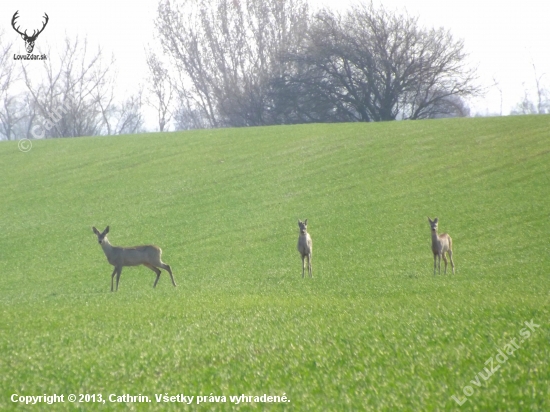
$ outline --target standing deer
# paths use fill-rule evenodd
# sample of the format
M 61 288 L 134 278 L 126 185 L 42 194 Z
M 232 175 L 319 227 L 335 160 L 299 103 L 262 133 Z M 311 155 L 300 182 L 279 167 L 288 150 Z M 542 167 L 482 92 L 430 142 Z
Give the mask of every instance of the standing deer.
M 432 249 L 434 256 L 434 277 L 436 270 L 436 261 L 438 258 L 438 263 L 439 275 L 440 273 L 440 268 L 441 258 L 442 256 L 445 264 L 445 269 L 444 274 L 446 274 L 447 264 L 446 253 L 448 253 L 452 268 L 453 275 L 455 272 L 455 266 L 452 257 L 452 240 L 449 234 L 445 233 L 438 235 L 437 231 L 438 227 L 438 218 L 436 217 L 433 221 L 428 217 L 431 229 L 432 243 Z
M 134 266 L 143 265 L 155 272 L 157 276 L 153 286 L 155 288 L 162 272 L 159 268 L 166 270 L 170 275 L 174 287 L 177 287 L 170 266 L 162 262 L 161 257 L 162 251 L 158 246 L 152 245 L 146 245 L 127 248 L 123 247 L 118 247 L 112 246 L 106 236 L 109 231 L 109 225 L 101 234 L 95 227 L 92 228 L 98 239 L 98 243 L 100 243 L 109 263 L 114 266 L 114 270 L 111 276 L 111 292 L 113 292 L 113 281 L 116 273 L 116 291 L 118 291 L 118 285 L 123 266 Z
M 302 259 L 302 278 L 304 278 L 305 264 L 305 259 L 307 255 L 308 261 L 308 272 L 310 277 L 312 277 L 312 240 L 310 236 L 307 232 L 307 219 L 303 222 L 298 219 L 298 223 L 300 231 L 297 247 Z

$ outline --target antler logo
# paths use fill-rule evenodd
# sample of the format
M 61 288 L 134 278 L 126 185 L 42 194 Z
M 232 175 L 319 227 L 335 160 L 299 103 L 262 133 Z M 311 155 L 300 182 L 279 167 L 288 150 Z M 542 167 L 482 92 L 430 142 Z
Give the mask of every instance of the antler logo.
M 27 30 L 24 32 L 19 31 L 20 25 L 16 29 L 15 23 L 16 25 L 16 20 L 19 16 L 18 15 L 18 11 L 16 11 L 12 19 L 12 26 L 17 33 L 21 35 L 21 36 L 25 42 L 26 49 L 29 54 L 33 52 L 35 42 L 39 34 L 43 31 L 47 24 L 49 20 L 48 14 L 44 13 L 45 22 L 40 30 L 34 30 L 32 35 L 30 36 L 27 35 Z

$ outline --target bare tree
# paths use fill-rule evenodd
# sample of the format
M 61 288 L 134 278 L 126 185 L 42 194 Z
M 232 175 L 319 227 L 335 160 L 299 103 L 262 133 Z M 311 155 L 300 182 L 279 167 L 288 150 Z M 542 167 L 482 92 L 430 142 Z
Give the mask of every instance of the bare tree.
M 511 111 L 511 115 L 541 114 L 545 114 L 550 113 L 550 90 L 544 86 L 544 84 L 542 80 L 546 73 L 539 76 L 537 72 L 536 65 L 532 62 L 533 69 L 536 99 L 535 101 L 531 98 L 529 89 L 524 82 L 523 84 L 524 90 L 524 94 L 523 98 Z
M 273 102 L 270 98 L 270 86 L 273 79 L 281 75 L 285 69 L 280 57 L 304 37 L 308 19 L 307 4 L 302 0 L 248 0 L 244 1 L 220 0 L 211 1 L 201 0 L 197 2 L 184 0 L 178 7 L 168 1 L 160 2 L 156 24 L 164 52 L 170 57 L 178 75 L 176 79 L 178 99 L 183 106 L 179 112 L 193 117 L 185 123 L 206 124 L 210 127 L 227 126 L 244 126 L 270 124 Z
M 115 90 L 117 74 L 112 68 L 114 64 L 114 57 L 106 68 L 100 63 L 91 74 L 92 84 L 91 92 L 92 100 L 97 106 L 100 112 L 102 128 L 100 134 L 114 135 L 125 134 L 139 133 L 143 131 L 144 118 L 141 112 L 142 106 L 142 97 L 143 91 L 141 86 L 138 86 L 136 92 L 122 100 L 115 97 Z
M 149 83 L 148 91 L 150 95 L 146 99 L 146 103 L 155 109 L 158 117 L 159 131 L 163 132 L 167 124 L 171 119 L 171 105 L 174 93 L 172 83 L 168 71 L 155 53 L 150 49 L 147 54 L 147 63 L 149 72 L 148 85 Z
M 194 106 L 193 101 L 188 95 L 185 90 L 180 89 L 177 93 L 177 100 L 173 114 L 174 124 L 176 130 L 184 130 L 203 129 L 212 127 L 208 120 L 204 115 L 204 112 Z
M 23 71 L 26 85 L 36 104 L 38 113 L 36 124 L 31 128 L 35 137 L 69 137 L 98 135 L 106 133 L 111 134 L 108 118 L 113 106 L 112 75 L 109 64 L 104 64 L 100 47 L 92 56 L 88 58 L 88 43 L 86 39 L 82 42 L 77 36 L 74 40 L 65 39 L 64 47 L 59 56 L 59 66 L 55 65 L 53 59 L 44 60 L 43 65 L 42 78 L 38 80 L 35 67 L 30 68 L 24 62 Z
M 499 115 L 502 116 L 503 114 L 503 91 L 499 81 L 497 79 L 495 75 L 493 75 L 493 84 L 492 86 L 496 88 L 498 90 L 500 98 L 500 108 Z
M 198 111 L 211 127 L 216 127 L 218 122 L 212 88 L 209 76 L 209 69 L 203 62 L 205 58 L 203 51 L 205 39 L 200 30 L 200 22 L 197 7 L 193 7 L 190 2 L 186 2 L 180 6 L 173 5 L 168 1 L 159 2 L 156 26 L 159 33 L 164 52 L 170 56 L 178 74 L 178 92 L 181 101 L 185 102 L 186 106 Z M 188 14 L 184 15 L 183 10 L 187 8 Z
M 141 91 L 118 104 L 115 96 L 116 74 L 113 68 L 114 58 L 105 63 L 102 50 L 98 48 L 94 53 L 89 53 L 88 39 L 80 40 L 77 36 L 73 41 L 67 37 L 58 59 L 44 60 L 41 71 L 36 71 L 36 66 L 23 64 L 23 72 L 26 86 L 34 101 L 36 112 L 34 123 L 31 127 L 31 134 L 35 137 L 68 137 L 121 134 L 141 131 L 143 120 L 141 113 Z
M 21 111 L 23 116 L 21 120 L 17 125 L 16 132 L 16 136 L 19 136 L 19 138 L 25 138 L 29 139 L 34 138 L 32 131 L 33 126 L 36 124 L 36 120 L 38 116 L 38 107 L 36 102 L 30 92 L 26 91 L 18 98 L 18 103 L 21 107 Z
M 141 112 L 142 104 L 142 90 L 140 86 L 137 92 L 133 95 L 129 97 L 121 103 L 115 106 L 113 119 L 114 123 L 114 134 L 134 134 L 143 132 L 144 119 Z
M 543 75 L 538 76 L 536 66 L 534 62 L 532 64 L 534 73 L 536 89 L 537 97 L 537 113 L 540 114 L 550 113 L 550 92 L 543 86 L 542 79 L 546 73 L 541 74 Z
M 441 99 L 435 100 L 429 112 L 426 113 L 426 118 L 432 118 L 430 119 L 438 118 L 461 117 L 470 117 L 470 109 L 464 99 L 459 96 L 455 95 L 450 96 L 446 96 Z
M 536 107 L 529 95 L 529 92 L 524 83 L 524 95 L 522 100 L 515 105 L 515 106 L 511 111 L 511 115 L 520 115 L 537 114 L 538 112 Z
M 307 46 L 287 58 L 298 67 L 296 74 L 285 81 L 286 90 L 300 90 L 298 105 L 305 107 L 312 104 L 310 116 L 314 121 L 382 121 L 400 119 L 418 119 L 434 117 L 462 115 L 464 107 L 458 108 L 456 96 L 462 98 L 478 94 L 481 90 L 475 85 L 476 71 L 467 67 L 463 41 L 454 41 L 450 32 L 443 29 L 423 29 L 418 23 L 418 19 L 404 14 L 393 13 L 383 8 L 375 9 L 372 3 L 353 6 L 344 16 L 325 9 L 317 13 L 308 32 Z M 331 104 L 319 105 L 320 100 Z
M 13 140 L 17 138 L 16 132 L 18 124 L 25 116 L 24 112 L 19 104 L 20 94 L 14 91 L 14 84 L 18 83 L 21 77 L 21 73 L 16 66 L 12 56 L 12 44 L 5 41 L 4 32 L 0 30 L 0 139 Z

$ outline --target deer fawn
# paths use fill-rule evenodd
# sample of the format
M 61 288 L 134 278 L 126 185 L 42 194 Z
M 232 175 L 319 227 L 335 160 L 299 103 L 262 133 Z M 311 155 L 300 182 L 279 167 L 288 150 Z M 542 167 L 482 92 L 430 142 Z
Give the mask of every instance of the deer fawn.
M 310 236 L 307 232 L 307 219 L 303 222 L 298 219 L 298 223 L 300 231 L 297 247 L 302 259 L 302 278 L 304 278 L 305 264 L 304 266 L 306 255 L 308 259 L 308 272 L 310 277 L 312 277 L 312 240 Z
M 433 221 L 428 217 L 431 229 L 432 243 L 432 249 L 434 256 L 434 277 L 436 270 L 436 259 L 438 259 L 438 263 L 439 275 L 440 273 L 440 268 L 441 258 L 442 256 L 445 264 L 445 270 L 444 274 L 446 274 L 447 264 L 446 253 L 448 253 L 452 269 L 453 275 L 455 272 L 455 266 L 452 257 L 452 240 L 449 234 L 445 233 L 438 235 L 437 231 L 438 227 L 438 218 L 436 217 Z
M 166 270 L 170 275 L 174 288 L 176 285 L 170 266 L 161 261 L 162 250 L 158 246 L 152 245 L 146 245 L 127 248 L 123 247 L 118 247 L 112 246 L 106 236 L 109 231 L 109 225 L 101 234 L 94 226 L 92 231 L 97 235 L 98 241 L 101 245 L 109 263 L 114 266 L 114 270 L 111 276 L 111 292 L 113 292 L 113 281 L 116 273 L 116 289 L 118 292 L 118 285 L 123 266 L 134 266 L 143 265 L 155 272 L 157 276 L 153 286 L 155 288 L 162 272 L 159 268 Z

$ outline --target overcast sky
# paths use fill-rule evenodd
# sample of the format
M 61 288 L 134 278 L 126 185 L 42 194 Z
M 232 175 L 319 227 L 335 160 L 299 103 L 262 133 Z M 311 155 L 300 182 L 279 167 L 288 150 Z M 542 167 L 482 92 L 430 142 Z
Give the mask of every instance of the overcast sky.
M 500 113 L 501 99 L 498 89 L 490 86 L 495 78 L 499 83 L 502 93 L 503 114 L 508 114 L 511 108 L 522 99 L 525 87 L 534 91 L 533 63 L 539 75 L 546 73 L 542 79 L 544 84 L 550 89 L 550 0 L 499 1 L 483 0 L 387 0 L 382 2 L 375 0 L 375 4 L 382 4 L 388 9 L 406 10 L 410 15 L 419 17 L 422 24 L 428 27 L 442 27 L 450 29 L 455 37 L 464 39 L 471 63 L 478 66 L 481 84 L 489 89 L 484 98 L 469 102 L 474 114 Z M 36 44 L 38 50 L 46 44 L 61 44 L 66 33 L 70 36 L 86 36 L 92 45 L 101 45 L 108 56 L 113 52 L 119 74 L 119 85 L 122 93 L 131 91 L 138 83 L 142 83 L 146 73 L 144 48 L 149 44 L 154 45 L 154 21 L 158 0 L 143 1 L 107 0 L 85 2 L 81 1 L 27 1 L 1 0 L 0 5 L 0 30 L 5 32 L 4 38 L 15 43 L 21 54 L 25 53 L 23 39 L 11 28 L 11 17 L 19 9 L 20 22 L 39 27 L 43 12 L 48 13 L 50 20 L 47 28 L 40 36 Z M 309 0 L 309 4 L 315 7 L 324 5 L 341 10 L 352 4 L 353 0 Z

